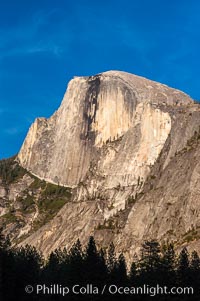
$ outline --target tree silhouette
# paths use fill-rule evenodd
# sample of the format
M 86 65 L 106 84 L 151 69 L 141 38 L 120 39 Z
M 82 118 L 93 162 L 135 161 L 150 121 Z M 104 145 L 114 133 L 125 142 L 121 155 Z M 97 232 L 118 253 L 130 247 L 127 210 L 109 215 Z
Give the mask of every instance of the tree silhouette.
M 127 271 L 126 262 L 123 254 L 121 253 L 119 256 L 116 269 L 117 279 L 117 283 L 120 285 L 125 285 L 127 282 Z
M 200 271 L 200 259 L 198 253 L 195 251 L 193 251 L 191 255 L 191 258 L 190 267 L 193 273 L 194 272 L 196 273 Z
M 109 283 L 115 283 L 117 281 L 118 277 L 118 272 L 117 265 L 118 265 L 116 256 L 115 251 L 115 247 L 112 241 L 111 244 L 109 246 L 107 258 L 108 275 Z
M 178 283 L 181 285 L 186 286 L 189 282 L 189 276 L 190 272 L 189 263 L 189 255 L 186 247 L 184 247 L 180 253 L 178 259 L 178 265 L 177 269 Z
M 190 285 L 194 287 L 195 295 L 199 291 L 200 275 L 200 259 L 198 253 L 195 251 L 193 251 L 191 255 L 190 266 Z
M 18 296 L 22 295 L 24 299 L 26 296 L 24 289 L 25 289 L 26 285 L 30 285 L 29 284 L 33 286 L 39 283 L 40 276 L 42 264 L 43 264 L 43 259 L 40 253 L 39 254 L 35 248 L 29 245 L 24 246 L 26 247 L 21 247 L 14 252 L 15 280 L 15 290 Z
M 138 277 L 137 270 L 137 266 L 135 262 L 132 262 L 130 270 L 129 277 L 130 285 L 136 285 L 137 281 L 137 275 Z
M 140 267 L 140 271 L 141 281 L 143 282 L 144 278 L 146 282 L 146 283 L 155 284 L 156 282 L 157 284 L 159 279 L 158 272 L 160 268 L 161 262 L 160 251 L 160 247 L 159 243 L 155 240 L 150 240 L 152 241 L 145 241 L 143 245 L 142 243 L 141 253 L 141 257 L 139 265 Z
M 86 249 L 85 259 L 84 270 L 85 274 L 85 278 L 87 281 L 87 283 L 91 283 L 98 284 L 103 281 L 107 276 L 107 271 L 104 258 L 102 257 L 104 256 L 102 251 L 99 253 L 97 250 L 94 238 L 92 235 L 89 239 L 88 245 Z M 101 273 L 96 272 L 98 271 L 101 271 Z
M 84 255 L 83 253 L 81 244 L 79 238 L 77 241 L 72 247 L 69 252 L 69 254 L 68 258 L 66 257 L 64 264 L 65 272 L 68 268 L 68 283 L 72 284 L 71 285 L 77 281 L 77 283 L 82 283 L 84 279 L 84 275 L 83 277 L 84 271 Z
M 52 251 L 48 258 L 48 260 L 43 270 L 43 275 L 42 275 L 45 282 L 48 284 L 54 283 L 54 281 L 59 282 L 60 278 L 59 276 L 60 274 L 60 267 L 62 255 L 60 251 L 61 250 L 55 250 L 53 253 Z
M 119 287 L 123 287 L 132 286 L 136 287 L 145 285 L 155 286 L 158 284 L 162 286 L 167 285 L 168 288 L 172 287 L 193 287 L 196 295 L 175 295 L 172 300 L 199 300 L 200 266 L 200 259 L 197 252 L 193 251 L 190 257 L 186 247 L 182 250 L 177 258 L 172 244 L 163 245 L 162 249 L 156 240 L 146 241 L 142 246 L 140 259 L 135 259 L 130 268 L 129 273 L 129 279 L 127 279 L 127 267 L 124 255 L 122 253 L 116 260 L 115 248 L 112 242 L 109 247 L 108 253 L 96 247 L 94 237 L 90 237 L 87 248 L 83 251 L 79 240 L 73 245 L 69 251 L 58 249 L 51 253 L 45 263 L 42 256 L 34 247 L 28 246 L 17 248 L 10 247 L 9 239 L 7 241 L 0 230 L 0 300 L 4 301 L 21 300 L 19 301 L 32 300 L 40 301 L 45 300 L 52 301 L 63 300 L 62 295 L 44 295 L 40 296 L 33 293 L 30 295 L 25 294 L 24 289 L 26 285 L 44 284 L 48 286 L 55 284 L 72 287 L 75 283 L 85 287 L 87 283 L 101 288 L 106 284 L 108 285 L 113 284 Z M 82 300 L 91 301 L 102 300 L 150 300 L 148 295 L 139 295 L 134 296 L 117 294 L 112 296 L 106 292 L 105 296 L 97 295 L 75 295 L 71 293 L 66 297 L 71 301 Z M 164 301 L 170 301 L 172 296 L 168 295 L 159 295 L 153 300 Z
M 176 276 L 175 270 L 176 264 L 176 257 L 173 244 L 169 243 L 171 244 L 164 245 L 162 251 L 163 257 L 162 255 L 160 269 L 159 268 L 160 277 L 160 283 L 162 283 L 164 285 L 172 286 L 175 284 Z

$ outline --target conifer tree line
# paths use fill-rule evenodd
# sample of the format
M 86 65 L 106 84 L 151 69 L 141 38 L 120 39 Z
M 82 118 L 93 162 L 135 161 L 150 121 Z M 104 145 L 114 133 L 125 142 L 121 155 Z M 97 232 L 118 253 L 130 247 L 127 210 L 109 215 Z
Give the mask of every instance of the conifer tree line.
M 175 253 L 173 244 L 168 244 L 161 247 L 157 240 L 145 241 L 141 247 L 141 254 L 140 258 L 135 257 L 129 269 L 127 267 L 126 261 L 123 254 L 116 256 L 114 244 L 112 242 L 106 251 L 97 248 L 94 238 L 90 237 L 87 247 L 83 249 L 79 240 L 74 244 L 70 250 L 62 249 L 58 249 L 51 253 L 47 260 L 33 247 L 28 245 L 24 247 L 12 248 L 9 241 L 0 233 L 0 300 L 4 301 L 17 300 L 73 300 L 151 300 L 200 300 L 200 258 L 195 250 L 190 255 L 185 247 L 179 254 Z M 145 284 L 151 286 L 157 285 L 170 287 L 193 287 L 194 291 L 194 295 L 159 295 L 152 297 L 148 295 L 129 295 L 111 294 L 106 291 L 102 297 L 101 294 L 95 295 L 78 295 L 70 294 L 64 297 L 56 294 L 50 295 L 46 294 L 38 295 L 34 292 L 30 294 L 25 293 L 25 287 L 28 285 L 36 286 L 38 284 L 44 284 L 48 287 L 54 284 L 71 287 L 76 284 L 83 286 L 90 284 L 102 288 L 106 283 L 107 286 L 115 284 L 118 287 L 141 287 Z

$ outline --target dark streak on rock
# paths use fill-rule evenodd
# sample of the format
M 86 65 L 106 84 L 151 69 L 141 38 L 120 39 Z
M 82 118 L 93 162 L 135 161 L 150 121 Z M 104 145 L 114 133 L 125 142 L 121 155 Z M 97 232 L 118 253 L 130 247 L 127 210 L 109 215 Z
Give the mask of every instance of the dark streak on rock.
M 100 78 L 101 74 L 97 74 L 99 75 L 88 77 L 88 83 L 89 87 L 86 94 L 84 102 L 83 114 L 84 124 L 83 131 L 80 136 L 81 141 L 82 140 L 88 140 L 94 142 L 95 138 L 95 131 L 92 130 L 92 123 L 96 121 L 96 112 L 98 108 L 98 104 L 97 100 L 100 89 Z
M 125 107 L 126 107 L 127 112 L 129 112 L 132 117 L 134 111 L 136 110 L 137 100 L 136 96 L 134 92 L 135 91 L 133 91 L 124 85 L 122 84 L 120 85 L 121 89 L 121 90 L 124 96 Z

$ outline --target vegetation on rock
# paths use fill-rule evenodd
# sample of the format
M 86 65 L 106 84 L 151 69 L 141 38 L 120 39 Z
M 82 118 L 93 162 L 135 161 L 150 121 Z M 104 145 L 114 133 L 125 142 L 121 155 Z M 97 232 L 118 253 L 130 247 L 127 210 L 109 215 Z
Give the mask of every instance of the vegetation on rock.
M 48 183 L 34 176 L 24 169 L 15 161 L 15 157 L 14 157 L 0 161 L 0 178 L 3 186 L 9 191 L 10 184 L 16 184 L 12 187 L 20 186 L 20 179 L 25 176 L 29 178 L 30 182 L 27 187 L 25 186 L 20 189 L 20 192 L 13 201 L 7 201 L 7 212 L 2 215 L 0 224 L 4 229 L 8 225 L 13 224 L 14 231 L 17 231 L 14 236 L 14 242 L 18 242 L 26 237 L 26 236 L 45 224 L 50 221 L 65 204 L 70 201 L 71 195 L 71 190 L 70 188 Z M 25 235 L 21 235 L 19 240 L 17 233 L 30 221 L 31 230 Z
M 8 159 L 4 159 L 0 161 L 0 179 L 1 179 L 3 184 L 10 184 L 17 180 L 21 178 L 26 174 L 26 170 L 20 166 L 16 161 L 15 163 L 16 156 L 14 156 Z

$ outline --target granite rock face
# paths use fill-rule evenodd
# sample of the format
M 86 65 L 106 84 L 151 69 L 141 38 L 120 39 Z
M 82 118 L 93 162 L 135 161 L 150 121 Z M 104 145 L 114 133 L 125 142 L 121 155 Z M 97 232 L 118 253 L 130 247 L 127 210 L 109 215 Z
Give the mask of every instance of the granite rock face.
M 90 235 L 94 235 L 99 244 L 106 246 L 113 240 L 119 252 L 123 250 L 128 258 L 136 252 L 144 239 L 154 238 L 163 239 L 171 238 L 181 244 L 185 242 L 183 238 L 185 234 L 193 228 L 198 228 L 199 213 L 200 208 L 196 196 L 199 183 L 198 179 L 199 175 L 197 158 L 198 154 L 198 137 L 200 121 L 200 108 L 189 96 L 182 92 L 144 78 L 123 72 L 115 71 L 110 71 L 90 77 L 75 77 L 69 84 L 61 105 L 50 119 L 38 118 L 31 127 L 18 155 L 20 165 L 41 179 L 61 185 L 69 186 L 74 188 L 73 201 L 65 205 L 53 219 L 25 240 L 24 243 L 34 244 L 46 254 L 58 247 L 69 247 L 79 237 L 84 244 Z M 190 141 L 192 146 L 187 146 Z
M 178 106 L 190 104 L 192 100 L 183 93 L 146 79 L 122 72 L 109 71 L 92 77 L 77 77 L 70 82 L 60 107 L 50 119 L 38 118 L 31 127 L 18 156 L 21 165 L 39 177 L 48 181 L 69 186 L 73 186 L 83 181 L 93 161 L 98 162 L 98 155 L 105 144 L 123 138 L 119 151 L 111 150 L 106 154 L 99 164 L 99 170 L 108 177 L 108 181 L 113 187 L 112 181 L 125 184 L 133 184 L 138 177 L 145 177 L 149 165 L 155 162 L 171 130 L 171 118 L 169 113 L 159 106 Z

